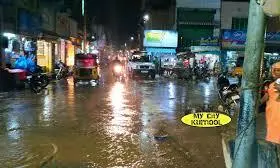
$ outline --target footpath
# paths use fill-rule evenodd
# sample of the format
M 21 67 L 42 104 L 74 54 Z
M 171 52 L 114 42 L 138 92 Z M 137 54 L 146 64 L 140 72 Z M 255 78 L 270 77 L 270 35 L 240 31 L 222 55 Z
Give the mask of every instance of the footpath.
M 274 145 L 270 143 L 265 140 L 266 132 L 266 128 L 265 113 L 260 113 L 257 115 L 256 122 L 256 131 L 257 143 L 258 159 L 256 162 L 258 166 L 255 168 L 279 168 L 280 166 L 279 157 L 280 159 L 280 147 Z M 232 166 L 233 157 L 234 153 L 234 142 L 236 135 L 237 116 L 234 116 L 232 121 L 230 125 L 223 130 L 222 137 L 222 141 L 223 151 L 225 163 L 227 168 L 231 168 Z

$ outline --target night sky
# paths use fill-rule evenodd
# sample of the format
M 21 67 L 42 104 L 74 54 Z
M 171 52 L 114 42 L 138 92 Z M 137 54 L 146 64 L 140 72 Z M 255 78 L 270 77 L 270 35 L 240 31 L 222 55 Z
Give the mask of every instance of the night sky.
M 88 0 L 88 8 L 89 8 L 88 12 L 91 17 L 96 16 L 96 22 L 99 23 L 103 24 L 112 31 L 112 37 L 114 41 L 118 41 L 120 43 L 124 43 L 129 40 L 129 37 L 135 34 L 137 30 L 137 25 L 140 14 L 141 0 Z

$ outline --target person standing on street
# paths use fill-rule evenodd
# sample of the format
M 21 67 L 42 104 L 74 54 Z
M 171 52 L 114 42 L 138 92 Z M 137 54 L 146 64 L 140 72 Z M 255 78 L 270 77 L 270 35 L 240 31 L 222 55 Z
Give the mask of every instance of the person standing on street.
M 154 61 L 152 62 L 155 64 L 156 74 L 159 74 L 159 62 L 158 57 L 155 57 Z
M 267 102 L 266 103 L 266 121 L 267 129 L 266 140 L 273 143 L 278 144 L 280 144 L 280 109 L 280 80 L 279 82 L 280 76 L 280 62 L 278 62 L 272 65 L 272 75 L 275 81 L 271 83 L 267 89 L 266 93 L 263 97 L 261 101 L 261 103 Z

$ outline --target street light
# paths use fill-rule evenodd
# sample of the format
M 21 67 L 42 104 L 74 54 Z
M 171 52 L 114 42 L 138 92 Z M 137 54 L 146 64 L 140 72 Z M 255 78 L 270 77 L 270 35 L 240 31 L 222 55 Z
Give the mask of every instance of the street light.
M 145 14 L 143 17 L 144 21 L 149 21 L 150 17 L 149 14 Z
M 133 41 L 134 39 L 134 37 L 130 37 L 130 40 Z

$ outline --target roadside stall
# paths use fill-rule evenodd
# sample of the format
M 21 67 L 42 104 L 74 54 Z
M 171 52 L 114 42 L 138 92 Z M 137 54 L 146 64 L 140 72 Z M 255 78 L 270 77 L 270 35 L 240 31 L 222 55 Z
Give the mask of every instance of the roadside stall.
M 174 76 L 180 79 L 189 79 L 191 77 L 191 73 L 190 60 L 193 59 L 194 59 L 195 55 L 193 53 L 189 52 L 180 52 L 182 53 L 178 53 L 177 56 L 175 64 L 172 68 L 173 69 L 169 69 L 168 75 L 170 76 Z

